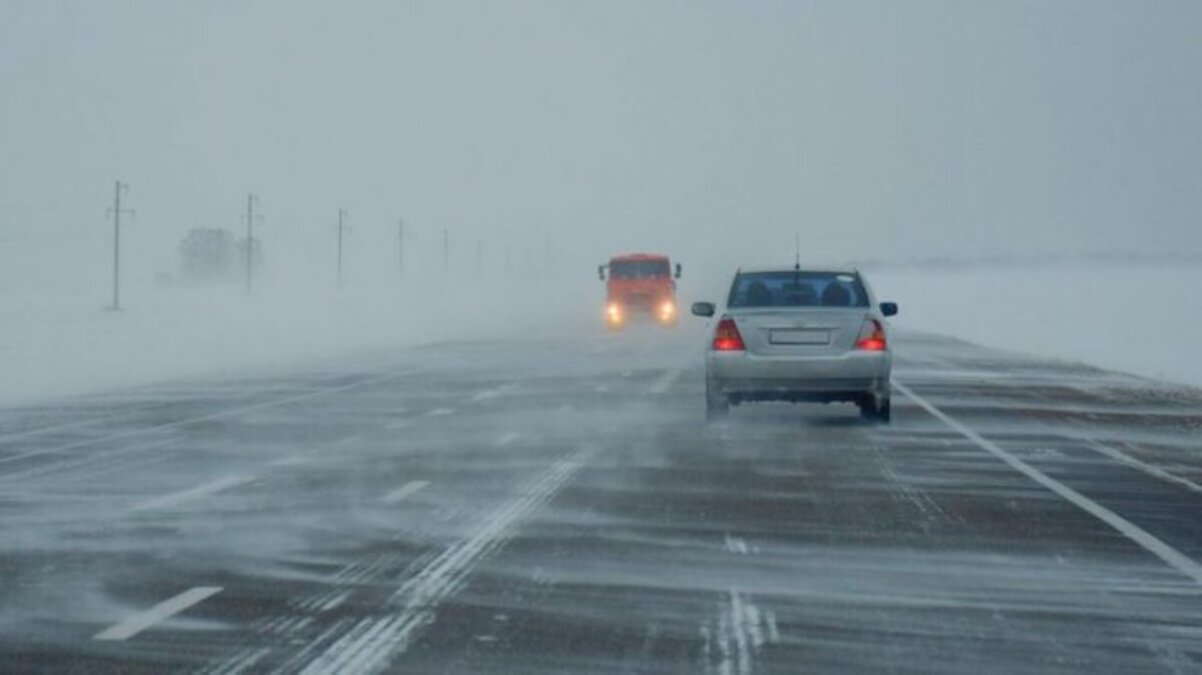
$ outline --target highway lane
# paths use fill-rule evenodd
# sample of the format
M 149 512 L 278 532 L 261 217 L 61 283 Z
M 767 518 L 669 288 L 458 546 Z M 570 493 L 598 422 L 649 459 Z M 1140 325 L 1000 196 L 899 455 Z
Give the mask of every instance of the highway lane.
M 997 352 L 932 335 L 899 336 L 895 420 L 887 427 L 862 422 L 849 405 L 737 407 L 728 423 L 704 425 L 697 332 L 684 329 L 562 339 L 463 342 L 368 354 L 290 372 L 191 380 L 0 411 L 0 670 L 77 672 L 713 672 L 1198 672 L 1202 665 L 1202 393 L 1081 366 Z

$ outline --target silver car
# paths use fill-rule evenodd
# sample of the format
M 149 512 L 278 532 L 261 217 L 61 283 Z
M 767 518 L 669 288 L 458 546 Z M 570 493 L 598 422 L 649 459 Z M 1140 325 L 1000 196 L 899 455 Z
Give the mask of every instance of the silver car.
M 799 266 L 792 269 L 739 270 L 734 277 L 725 306 L 715 325 L 706 354 L 707 419 L 725 416 L 730 406 L 752 401 L 851 402 L 858 405 L 863 417 L 888 423 L 890 416 L 891 339 L 885 318 L 897 314 L 896 303 L 878 303 L 862 275 L 855 269 L 803 269 Z M 693 315 L 714 318 L 717 309 L 714 303 L 700 302 L 692 306 Z

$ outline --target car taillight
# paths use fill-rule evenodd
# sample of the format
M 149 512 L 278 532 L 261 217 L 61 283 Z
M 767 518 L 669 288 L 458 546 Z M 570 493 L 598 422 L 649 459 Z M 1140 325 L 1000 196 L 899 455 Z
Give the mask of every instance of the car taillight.
M 744 343 L 733 319 L 728 318 L 724 318 L 719 321 L 716 329 L 712 343 L 712 349 L 715 351 L 743 351 L 745 347 Z
M 855 343 L 856 350 L 873 351 L 885 351 L 887 346 L 886 338 L 883 327 L 879 321 L 870 318 L 866 320 Z

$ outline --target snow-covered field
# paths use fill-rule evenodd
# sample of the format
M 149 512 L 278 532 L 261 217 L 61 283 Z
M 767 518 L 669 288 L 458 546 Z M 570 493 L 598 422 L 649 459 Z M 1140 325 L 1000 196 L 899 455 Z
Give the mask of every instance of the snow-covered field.
M 478 289 L 451 291 L 396 285 L 349 289 L 341 294 L 325 289 L 259 291 L 249 299 L 237 289 L 184 290 L 173 288 L 146 289 L 129 293 L 122 312 L 104 310 L 103 294 L 49 293 L 0 296 L 0 313 L 4 318 L 4 330 L 0 334 L 0 405 L 159 381 L 176 377 L 246 373 L 310 366 L 356 351 L 426 343 L 441 340 L 543 333 L 560 324 L 581 321 L 563 318 L 566 310 L 551 299 L 539 306 L 528 298 L 519 305 L 510 302 L 512 289 L 506 285 L 482 284 Z
M 900 327 L 949 334 L 987 346 L 1066 359 L 1153 378 L 1202 387 L 1202 359 L 1198 356 L 1202 338 L 1202 266 L 1183 262 L 1170 264 L 1122 264 L 1078 263 L 1021 267 L 985 267 L 973 269 L 887 269 L 868 272 L 879 296 L 900 302 L 901 312 L 894 322 Z
M 349 289 L 341 294 L 327 290 L 265 289 L 248 300 L 236 289 L 201 291 L 148 287 L 131 291 L 125 312 L 105 312 L 101 288 L 85 294 L 65 287 L 37 293 L 12 289 L 0 294 L 0 367 L 0 405 L 187 376 L 290 367 L 336 357 L 349 351 L 450 339 L 558 334 L 594 329 L 602 288 L 584 275 L 561 287 L 541 281 L 490 282 L 454 289 L 393 285 Z M 1202 270 L 1196 265 L 1128 265 L 1070 264 L 1056 266 L 929 269 L 897 268 L 867 271 L 880 297 L 901 303 L 898 327 L 949 334 L 992 347 L 1063 358 L 1170 381 L 1202 386 L 1202 360 L 1194 356 L 1202 339 Z M 681 285 L 683 303 L 702 298 L 688 276 Z M 715 274 L 711 287 L 726 283 Z

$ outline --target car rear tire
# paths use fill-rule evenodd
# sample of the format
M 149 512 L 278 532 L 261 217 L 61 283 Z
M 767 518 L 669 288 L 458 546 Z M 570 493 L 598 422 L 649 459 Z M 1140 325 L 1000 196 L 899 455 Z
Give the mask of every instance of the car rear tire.
M 861 417 L 866 420 L 873 419 L 876 413 L 875 399 L 871 396 L 865 396 L 856 401 L 856 404 L 859 409 Z
M 868 395 L 857 402 L 862 418 L 882 423 L 889 423 L 891 420 L 891 398 L 887 395 L 879 398 L 875 395 Z

